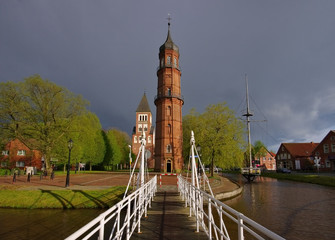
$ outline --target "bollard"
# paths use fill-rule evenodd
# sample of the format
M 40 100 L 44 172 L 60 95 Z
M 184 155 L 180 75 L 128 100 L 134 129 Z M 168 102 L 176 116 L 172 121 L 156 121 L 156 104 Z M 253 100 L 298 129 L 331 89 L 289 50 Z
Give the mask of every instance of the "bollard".
M 13 181 L 12 179 L 13 183 L 16 182 L 16 172 L 14 172 L 13 177 Z

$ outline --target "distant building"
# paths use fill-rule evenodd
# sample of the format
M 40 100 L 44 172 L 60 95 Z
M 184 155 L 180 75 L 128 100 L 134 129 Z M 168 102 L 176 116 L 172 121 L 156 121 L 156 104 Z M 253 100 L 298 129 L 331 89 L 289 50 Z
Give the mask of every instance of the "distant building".
M 272 152 L 271 152 L 266 149 L 265 150 L 265 155 L 258 158 L 256 156 L 254 161 L 256 162 L 253 164 L 263 169 L 264 170 L 276 170 L 276 161 L 275 157 L 276 155 Z
M 42 155 L 40 151 L 32 149 L 18 139 L 14 139 L 7 143 L 2 151 L 2 154 L 0 160 L 1 164 L 0 167 L 3 168 L 9 168 L 7 169 L 18 168 L 23 169 L 28 166 L 36 167 L 37 169 L 41 169 L 43 165 L 42 160 Z
M 148 152 L 148 168 L 154 168 L 155 164 L 153 156 L 154 155 L 155 137 L 155 130 L 153 125 L 152 127 L 152 114 L 147 99 L 145 92 L 140 102 L 136 111 L 136 124 L 133 129 L 132 138 L 132 152 L 137 156 L 140 149 L 141 143 L 141 137 L 144 131 L 146 142 L 146 150 L 150 152 Z M 137 159 L 133 159 L 134 162 Z
M 313 163 L 314 156 L 313 158 L 313 153 L 314 149 L 318 146 L 318 143 L 311 142 L 309 143 L 282 143 L 279 148 L 276 155 L 276 159 L 277 169 L 288 168 L 286 169 L 295 170 L 309 170 L 313 169 L 314 161 Z
M 322 171 L 335 171 L 335 130 L 331 130 L 314 150 L 311 154 L 315 157 L 320 158 L 320 166 L 319 170 Z

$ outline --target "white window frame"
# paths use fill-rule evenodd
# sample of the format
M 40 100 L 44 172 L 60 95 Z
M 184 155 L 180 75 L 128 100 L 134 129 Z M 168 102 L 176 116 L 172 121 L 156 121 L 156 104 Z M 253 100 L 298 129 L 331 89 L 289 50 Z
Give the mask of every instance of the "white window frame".
M 329 145 L 327 144 L 323 144 L 323 149 L 324 153 L 329 153 Z
M 9 155 L 9 150 L 3 150 L 2 153 L 2 155 L 7 156 Z
M 134 136 L 134 143 L 137 143 L 137 136 Z
M 148 143 L 151 143 L 151 136 L 148 136 Z
M 24 150 L 18 150 L 17 153 L 18 156 L 25 156 L 26 155 L 26 151 Z
M 17 161 L 16 163 L 16 167 L 24 167 L 25 166 L 25 162 L 23 161 Z

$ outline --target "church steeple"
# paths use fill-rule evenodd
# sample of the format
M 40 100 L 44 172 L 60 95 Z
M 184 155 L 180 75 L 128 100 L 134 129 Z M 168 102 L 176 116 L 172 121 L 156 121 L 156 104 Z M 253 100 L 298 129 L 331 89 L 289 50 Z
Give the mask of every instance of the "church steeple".
M 168 26 L 168 32 L 166 40 L 164 44 L 159 48 L 160 52 L 164 52 L 162 51 L 169 49 L 176 51 L 179 55 L 179 47 L 175 44 L 174 43 L 171 36 L 170 29 L 170 24 L 171 26 L 170 22 L 171 18 L 169 16 L 168 21 L 169 19 Z
M 147 96 L 146 98 L 146 94 L 145 92 L 136 111 L 137 112 L 149 112 L 151 113 L 150 107 L 148 103 Z

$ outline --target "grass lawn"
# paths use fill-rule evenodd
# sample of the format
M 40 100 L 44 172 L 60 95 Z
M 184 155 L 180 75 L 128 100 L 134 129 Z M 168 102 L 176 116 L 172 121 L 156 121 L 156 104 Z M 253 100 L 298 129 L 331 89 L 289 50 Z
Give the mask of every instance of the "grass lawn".
M 322 185 L 326 186 L 335 187 L 335 177 L 330 176 L 326 176 L 314 174 L 293 174 L 273 173 L 262 173 L 262 176 L 267 177 L 296 181 L 310 183 Z
M 56 208 L 65 209 L 88 208 L 107 208 L 114 205 L 122 199 L 126 187 L 113 187 L 103 190 L 29 190 L 7 189 L 0 190 L 0 207 L 5 208 L 25 208 L 29 209 L 42 208 Z

